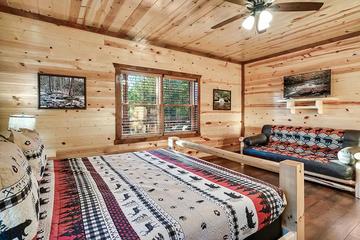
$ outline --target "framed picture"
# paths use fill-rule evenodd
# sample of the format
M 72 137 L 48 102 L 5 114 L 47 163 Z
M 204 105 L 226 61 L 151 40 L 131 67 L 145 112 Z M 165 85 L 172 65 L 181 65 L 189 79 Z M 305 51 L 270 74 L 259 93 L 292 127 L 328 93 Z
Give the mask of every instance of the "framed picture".
M 231 110 L 231 91 L 227 90 L 213 89 L 213 110 Z
M 57 75 L 52 74 L 38 73 L 38 109 L 86 109 L 86 77 L 71 76 Z
M 318 97 L 326 97 L 331 95 L 331 70 L 324 70 L 322 71 L 318 71 L 309 73 L 297 74 L 299 75 L 285 76 L 284 79 L 284 99 L 311 97 L 309 98 Z

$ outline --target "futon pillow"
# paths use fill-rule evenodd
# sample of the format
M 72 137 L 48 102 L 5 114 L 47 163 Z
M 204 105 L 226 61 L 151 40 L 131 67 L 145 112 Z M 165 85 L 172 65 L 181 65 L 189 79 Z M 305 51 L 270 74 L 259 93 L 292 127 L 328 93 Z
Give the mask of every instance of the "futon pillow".
M 37 180 L 40 181 L 42 177 L 46 164 L 47 157 L 44 150 L 44 146 L 40 138 L 38 132 L 26 129 L 21 129 L 20 131 L 16 131 L 12 130 L 9 139 L 20 147 L 28 161 Z
M 255 146 L 264 145 L 266 144 L 268 140 L 266 135 L 261 133 L 262 134 L 260 134 L 253 136 L 247 137 L 244 139 L 244 143 L 248 146 Z
M 356 160 L 355 154 L 360 153 L 360 147 L 353 146 L 355 147 L 346 147 L 342 149 L 338 152 L 338 157 L 339 161 L 343 164 L 352 165 L 356 162 L 357 158 Z
M 3 138 L 0 138 L 0 239 L 34 239 L 37 233 L 39 217 L 39 199 L 38 184 L 32 172 L 27 160 L 19 147 L 15 144 L 8 141 Z

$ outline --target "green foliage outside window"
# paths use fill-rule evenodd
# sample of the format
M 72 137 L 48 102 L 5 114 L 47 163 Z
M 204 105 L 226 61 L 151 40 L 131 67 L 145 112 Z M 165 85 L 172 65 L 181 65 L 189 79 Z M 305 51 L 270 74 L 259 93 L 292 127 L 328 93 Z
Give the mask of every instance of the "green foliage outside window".
M 192 131 L 197 126 L 190 126 L 198 121 L 191 121 L 193 100 L 195 96 L 194 89 L 194 82 L 186 80 L 170 79 L 165 78 L 163 79 L 159 76 L 128 74 L 127 76 L 123 75 L 122 82 L 122 94 L 123 104 L 128 104 L 123 107 L 123 134 L 129 135 L 140 134 L 159 133 L 161 123 L 165 132 Z M 161 101 L 164 106 L 164 122 L 159 123 L 160 109 L 159 105 Z M 162 90 L 163 96 L 160 100 L 160 90 L 161 80 L 163 88 Z

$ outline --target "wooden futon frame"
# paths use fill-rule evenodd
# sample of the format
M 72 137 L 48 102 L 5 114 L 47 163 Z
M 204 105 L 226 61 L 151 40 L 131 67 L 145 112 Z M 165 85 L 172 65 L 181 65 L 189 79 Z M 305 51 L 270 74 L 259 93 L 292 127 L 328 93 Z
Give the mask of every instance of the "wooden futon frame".
M 168 144 L 169 148 L 174 149 L 180 147 L 192 149 L 236 162 L 279 173 L 279 182 L 280 188 L 284 191 L 287 201 L 287 205 L 282 215 L 282 222 L 283 236 L 279 240 L 305 240 L 304 225 L 304 167 L 303 163 L 289 160 L 286 160 L 279 163 L 260 159 L 208 146 L 182 140 L 177 137 L 170 137 L 168 140 Z

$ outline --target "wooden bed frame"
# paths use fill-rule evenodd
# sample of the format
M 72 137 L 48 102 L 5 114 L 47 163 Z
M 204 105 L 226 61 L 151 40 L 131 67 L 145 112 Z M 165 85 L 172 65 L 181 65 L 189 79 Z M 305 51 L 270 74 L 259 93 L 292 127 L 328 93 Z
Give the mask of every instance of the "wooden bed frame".
M 289 160 L 286 160 L 279 163 L 269 161 L 224 150 L 183 140 L 177 137 L 172 137 L 168 138 L 168 147 L 175 150 L 178 147 L 189 148 L 223 158 L 240 163 L 279 173 L 279 182 L 280 188 L 284 191 L 287 201 L 287 205 L 282 215 L 282 222 L 283 236 L 279 240 L 305 240 L 304 223 L 304 167 L 303 163 Z

